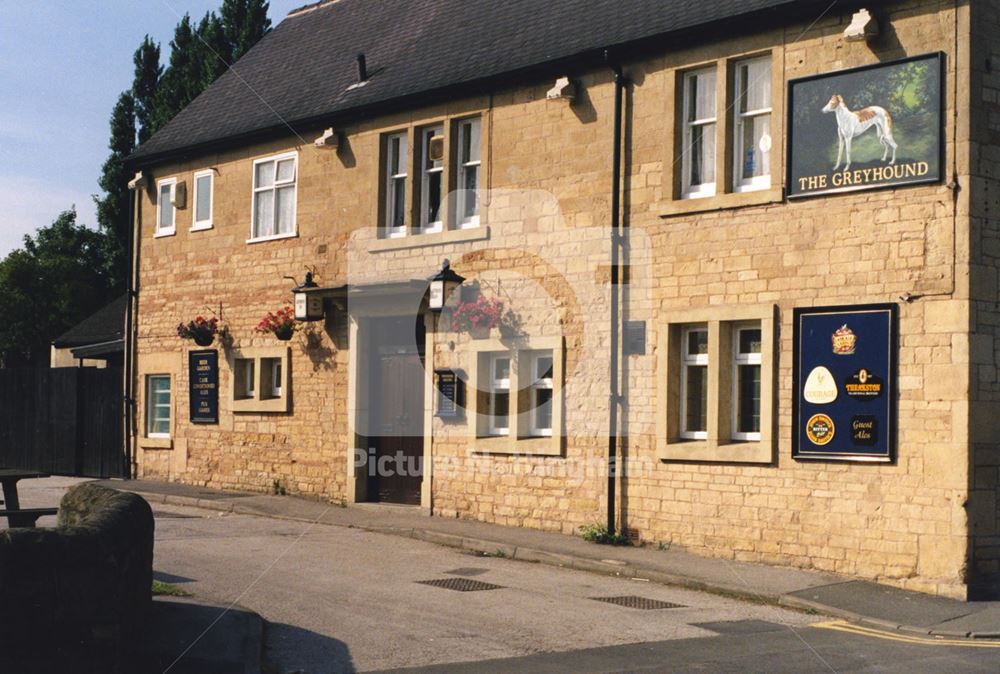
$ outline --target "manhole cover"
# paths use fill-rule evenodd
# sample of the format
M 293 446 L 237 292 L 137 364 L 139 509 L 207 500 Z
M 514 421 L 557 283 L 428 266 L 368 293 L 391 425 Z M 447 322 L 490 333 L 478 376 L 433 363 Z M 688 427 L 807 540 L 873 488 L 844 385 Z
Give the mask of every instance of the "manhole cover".
M 468 577 L 481 575 L 488 572 L 490 569 L 470 567 L 462 567 L 444 572 L 449 575 Z
M 453 590 L 464 592 L 481 591 L 502 589 L 502 586 L 466 578 L 452 578 L 420 581 L 416 581 L 417 583 Z
M 600 597 L 592 597 L 591 599 L 630 608 L 645 610 L 662 609 L 683 608 L 684 606 L 679 604 L 631 595 L 626 596 Z

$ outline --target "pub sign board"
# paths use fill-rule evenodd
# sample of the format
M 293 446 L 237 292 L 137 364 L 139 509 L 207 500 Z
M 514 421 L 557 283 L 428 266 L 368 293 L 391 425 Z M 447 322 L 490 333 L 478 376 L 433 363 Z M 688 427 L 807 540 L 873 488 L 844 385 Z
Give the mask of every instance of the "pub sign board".
M 788 98 L 788 129 L 787 194 L 790 199 L 824 194 L 937 182 L 942 178 L 943 150 L 943 53 L 933 53 L 896 61 L 790 80 Z
M 836 307 L 799 308 L 794 310 L 793 421 L 793 458 L 802 459 L 890 462 L 894 460 L 896 433 L 895 423 L 897 368 L 897 308 L 895 304 Z
M 189 384 L 190 422 L 198 424 L 218 424 L 218 389 L 219 379 L 218 352 L 215 350 L 189 351 Z
M 435 369 L 437 395 L 436 416 L 443 419 L 462 419 L 462 409 L 464 405 L 464 383 L 460 376 L 462 372 L 449 369 Z

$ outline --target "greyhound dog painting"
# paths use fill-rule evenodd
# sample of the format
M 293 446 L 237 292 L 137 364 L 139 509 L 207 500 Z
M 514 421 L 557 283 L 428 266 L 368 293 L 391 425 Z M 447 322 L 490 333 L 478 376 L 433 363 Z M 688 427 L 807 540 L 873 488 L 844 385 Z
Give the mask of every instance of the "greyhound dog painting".
M 849 170 L 852 162 L 851 155 L 852 141 L 874 126 L 877 131 L 878 139 L 884 150 L 882 161 L 886 161 L 891 148 L 892 156 L 889 165 L 895 164 L 897 145 L 893 137 L 893 121 L 889 112 L 880 106 L 870 106 L 857 111 L 849 110 L 841 95 L 835 93 L 823 109 L 823 113 L 835 113 L 838 126 L 838 157 L 833 170 L 837 171 L 846 152 L 845 171 Z

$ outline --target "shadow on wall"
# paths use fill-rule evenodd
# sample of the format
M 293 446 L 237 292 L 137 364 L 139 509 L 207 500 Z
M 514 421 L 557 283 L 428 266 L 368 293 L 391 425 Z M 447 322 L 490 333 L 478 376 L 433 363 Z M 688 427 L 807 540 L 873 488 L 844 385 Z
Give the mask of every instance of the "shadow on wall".
M 341 641 L 314 632 L 290 625 L 278 623 L 267 623 L 265 630 L 264 662 L 278 672 L 328 672 L 332 674 L 351 674 L 357 671 L 347 646 Z

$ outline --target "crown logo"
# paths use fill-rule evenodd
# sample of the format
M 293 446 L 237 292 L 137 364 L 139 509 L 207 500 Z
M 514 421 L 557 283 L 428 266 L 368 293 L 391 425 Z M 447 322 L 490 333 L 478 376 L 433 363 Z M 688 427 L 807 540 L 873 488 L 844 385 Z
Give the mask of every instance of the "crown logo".
M 835 331 L 832 336 L 832 343 L 833 353 L 837 355 L 849 355 L 854 354 L 857 337 L 851 329 L 845 324 Z

